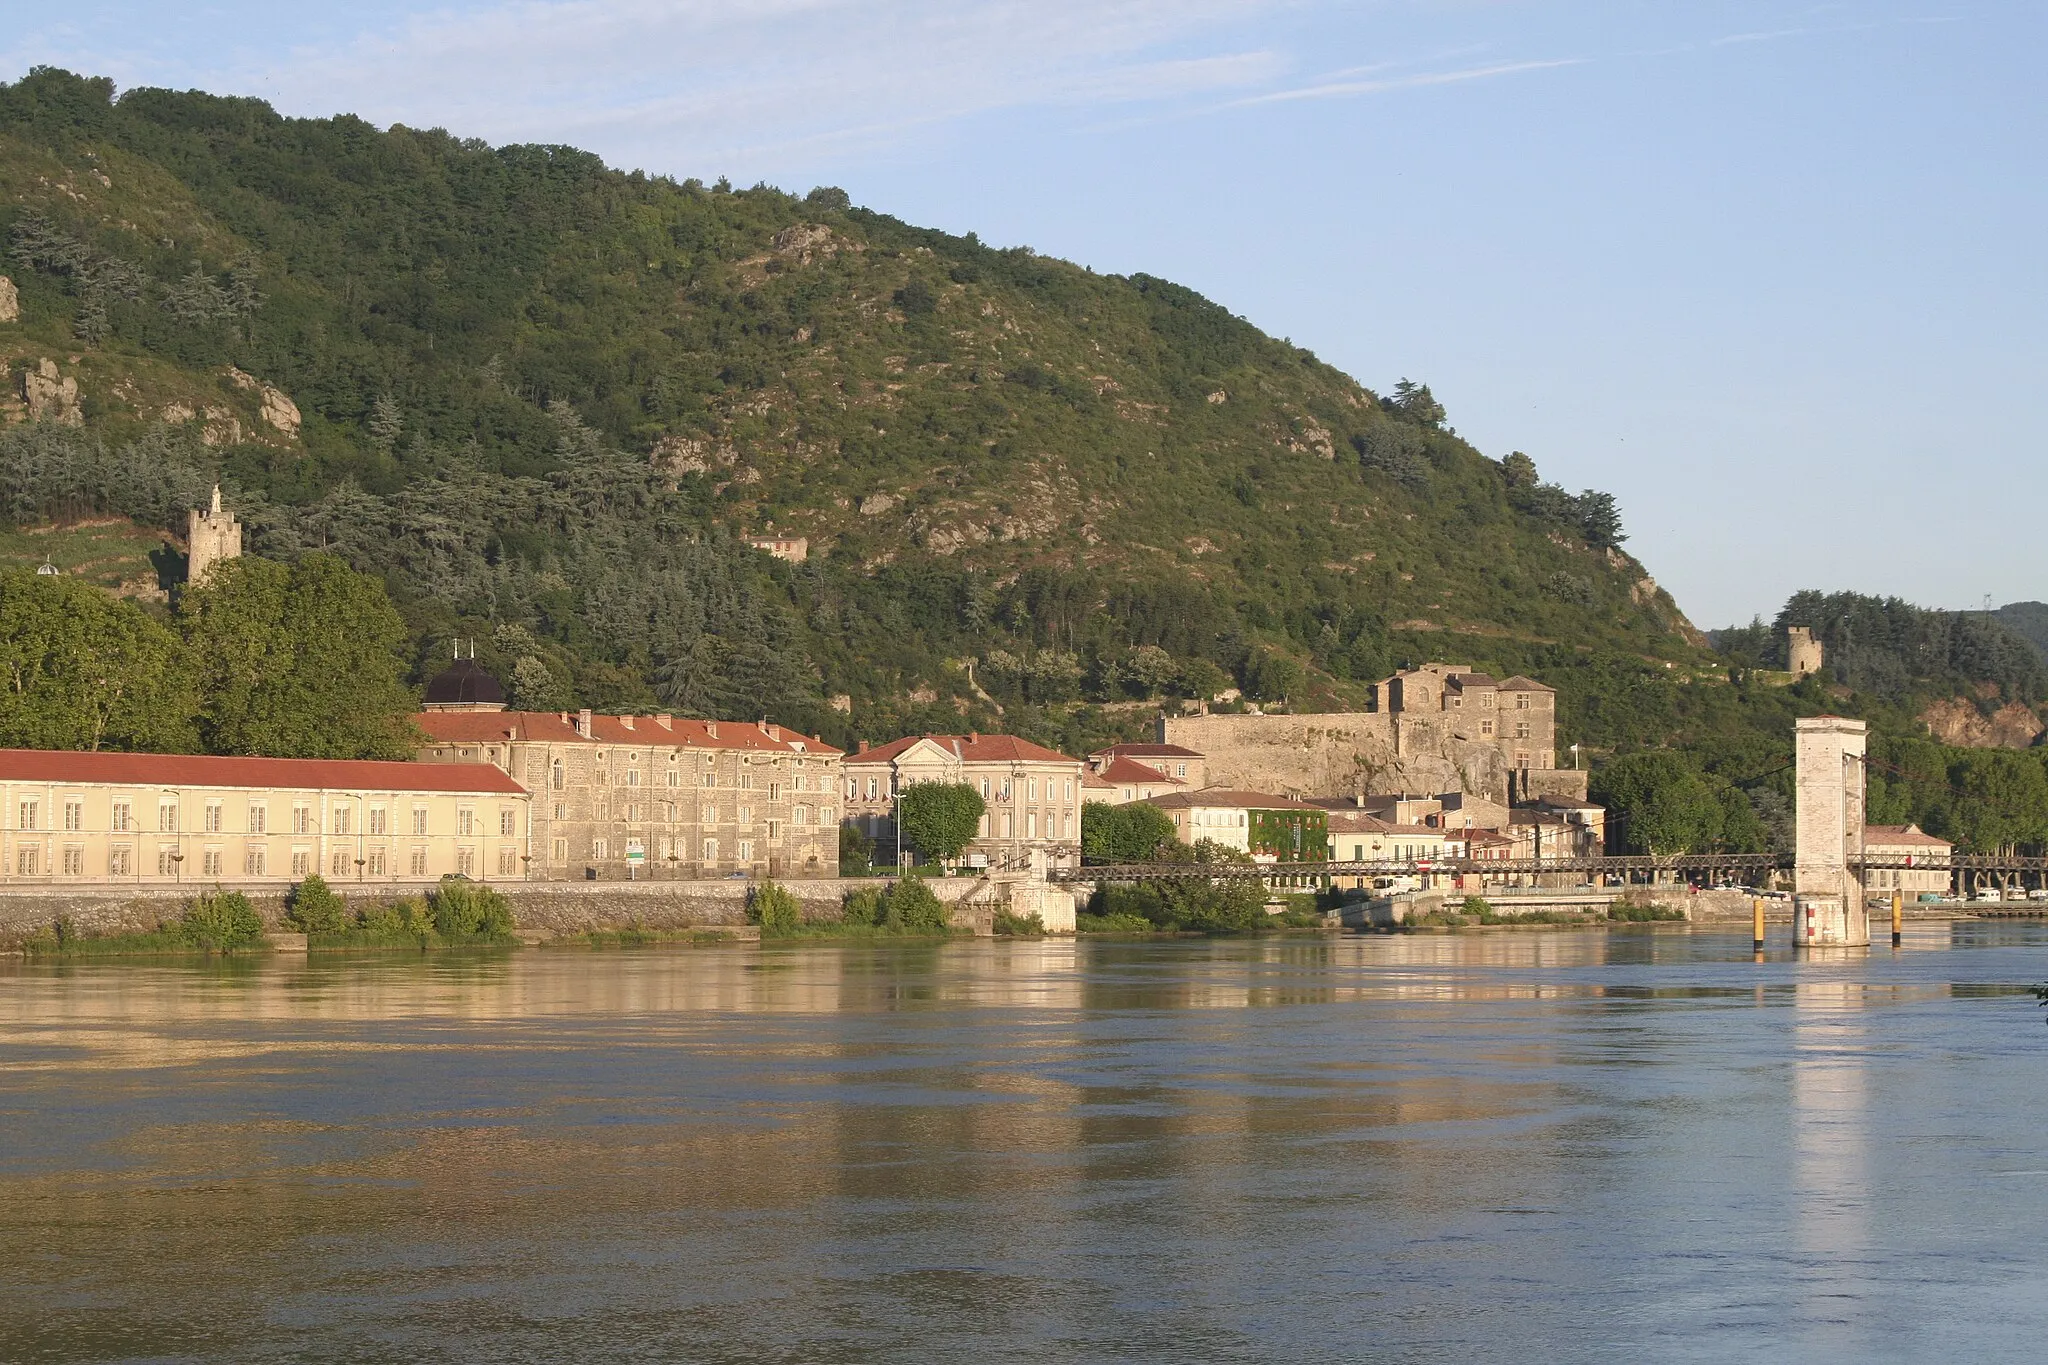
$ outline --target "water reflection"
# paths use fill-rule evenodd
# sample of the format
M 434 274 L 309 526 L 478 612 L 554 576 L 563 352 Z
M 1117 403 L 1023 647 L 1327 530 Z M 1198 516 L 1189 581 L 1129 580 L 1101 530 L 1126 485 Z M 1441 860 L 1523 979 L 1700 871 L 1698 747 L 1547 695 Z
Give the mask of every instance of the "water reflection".
M 0 980 L 0 1359 L 613 1359 L 1630 1359 L 1728 1355 L 1795 1340 L 1802 1360 L 1910 1354 L 1935 1329 L 1951 1354 L 2005 1351 L 2038 1333 L 2048 1296 L 2024 1293 L 2048 1185 L 1989 1179 L 1985 1164 L 2048 1167 L 2029 1107 L 1984 1098 L 2032 1093 L 2046 1037 L 2013 983 L 2048 976 L 2041 935 L 1916 930 L 1906 953 L 1753 964 L 1745 926 L 1730 934 L 1659 930 L 1153 943 L 1063 941 L 277 960 L 231 965 L 12 966 Z

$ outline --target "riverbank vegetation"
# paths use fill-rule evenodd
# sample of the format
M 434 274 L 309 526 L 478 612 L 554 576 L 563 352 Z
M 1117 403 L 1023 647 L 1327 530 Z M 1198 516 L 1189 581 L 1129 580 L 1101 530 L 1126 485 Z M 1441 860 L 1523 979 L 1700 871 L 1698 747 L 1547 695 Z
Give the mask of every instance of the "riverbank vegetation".
M 315 874 L 297 885 L 288 899 L 286 922 L 306 933 L 309 948 L 427 948 L 465 946 L 503 946 L 517 942 L 512 906 L 503 895 L 489 887 L 451 875 L 428 894 L 352 909 Z
M 66 917 L 23 942 L 23 949 L 29 956 L 85 956 L 187 953 L 225 953 L 260 947 L 264 929 L 260 915 L 240 892 L 217 892 L 200 894 L 187 904 L 177 919 L 161 922 L 155 930 L 102 934 L 82 929 Z
M 1683 910 L 1660 905 L 1616 902 L 1603 911 L 1584 912 L 1545 910 L 1502 914 L 1492 903 L 1477 895 L 1470 895 L 1455 907 L 1449 906 L 1406 921 L 1406 928 L 1445 928 L 1543 926 L 1586 926 L 1613 922 L 1622 923 L 1684 922 L 1686 917 Z
M 838 919 L 806 919 L 800 902 L 785 888 L 771 881 L 761 883 L 749 897 L 747 915 L 749 922 L 760 925 L 762 942 L 811 938 L 947 937 L 972 932 L 952 922 L 952 909 L 934 893 L 921 876 L 904 876 L 886 886 L 860 886 L 844 895 Z

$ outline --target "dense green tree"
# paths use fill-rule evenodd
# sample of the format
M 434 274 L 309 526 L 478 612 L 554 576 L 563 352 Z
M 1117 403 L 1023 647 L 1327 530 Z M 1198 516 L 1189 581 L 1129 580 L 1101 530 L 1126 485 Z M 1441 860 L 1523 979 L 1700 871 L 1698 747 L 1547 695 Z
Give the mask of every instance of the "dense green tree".
M 329 555 L 309 555 L 288 566 L 248 556 L 216 564 L 205 583 L 184 592 L 178 610 L 201 691 L 200 730 L 210 752 L 292 757 L 401 758 L 409 756 L 409 720 L 416 699 L 402 682 L 400 658 L 405 639 L 404 625 L 380 584 Z
M 1122 863 L 1155 861 L 1164 849 L 1177 839 L 1173 822 L 1162 810 L 1143 801 L 1117 805 L 1101 802 L 1088 802 L 1083 804 L 1081 830 L 1081 848 L 1084 859 L 1094 863 Z
M 1722 834 L 1727 809 L 1712 785 L 1682 754 L 1664 750 L 1651 750 L 1621 757 L 1594 772 L 1589 783 L 1592 799 L 1606 807 L 1610 851 L 1662 856 L 1714 849 Z
M 897 797 L 897 816 L 905 842 L 923 856 L 942 864 L 956 859 L 977 834 L 987 806 L 978 791 L 966 783 L 914 783 Z
M 132 602 L 113 599 L 80 579 L 0 569 L 0 747 L 187 751 L 196 743 L 194 687 L 178 636 Z
M 884 896 L 881 924 L 899 932 L 918 934 L 934 934 L 947 932 L 951 924 L 951 910 L 925 883 L 921 877 L 909 876 L 894 882 Z

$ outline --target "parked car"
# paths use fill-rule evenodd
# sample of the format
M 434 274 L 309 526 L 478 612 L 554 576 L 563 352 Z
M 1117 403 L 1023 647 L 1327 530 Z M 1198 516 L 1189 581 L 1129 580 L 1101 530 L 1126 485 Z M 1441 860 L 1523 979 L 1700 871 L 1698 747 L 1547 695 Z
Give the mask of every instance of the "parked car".
M 2027 895 L 2029 900 L 2048 900 L 2048 887 L 2038 887 L 2028 891 Z

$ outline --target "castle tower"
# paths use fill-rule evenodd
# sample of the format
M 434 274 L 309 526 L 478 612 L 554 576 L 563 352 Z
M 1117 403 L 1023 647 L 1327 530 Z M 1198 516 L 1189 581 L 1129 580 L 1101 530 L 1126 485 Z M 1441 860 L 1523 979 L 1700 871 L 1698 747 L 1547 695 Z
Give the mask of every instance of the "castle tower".
M 242 552 L 242 527 L 232 513 L 223 509 L 219 485 L 213 487 L 210 511 L 190 510 L 188 517 L 188 584 L 200 585 L 214 564 L 220 561 L 239 557 Z
M 1787 630 L 1787 667 L 1798 679 L 1820 672 L 1824 663 L 1824 649 L 1820 642 L 1815 639 L 1810 628 L 1801 626 L 1789 626 Z

